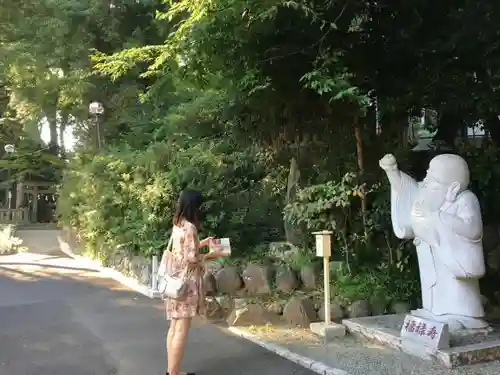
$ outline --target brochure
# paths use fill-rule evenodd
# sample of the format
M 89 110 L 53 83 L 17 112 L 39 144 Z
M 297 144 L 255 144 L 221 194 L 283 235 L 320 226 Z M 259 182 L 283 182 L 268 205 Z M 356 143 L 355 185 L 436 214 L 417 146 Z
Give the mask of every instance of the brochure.
M 226 257 L 231 255 L 231 250 L 230 239 L 228 238 L 221 238 L 215 240 L 218 245 L 222 247 L 222 251 Z

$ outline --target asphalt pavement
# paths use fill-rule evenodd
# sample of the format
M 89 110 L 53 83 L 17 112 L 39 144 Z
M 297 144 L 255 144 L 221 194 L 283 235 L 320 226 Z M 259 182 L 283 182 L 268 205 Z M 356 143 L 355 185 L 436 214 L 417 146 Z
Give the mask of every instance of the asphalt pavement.
M 161 301 L 152 300 L 127 289 L 110 279 L 104 277 L 94 270 L 83 267 L 63 254 L 21 254 L 10 256 L 0 256 L 0 375 L 164 375 L 166 365 L 165 333 L 168 329 Z M 184 370 L 204 375 L 313 375 L 314 373 L 241 338 L 232 335 L 220 327 L 198 320 L 193 326 L 186 351 Z

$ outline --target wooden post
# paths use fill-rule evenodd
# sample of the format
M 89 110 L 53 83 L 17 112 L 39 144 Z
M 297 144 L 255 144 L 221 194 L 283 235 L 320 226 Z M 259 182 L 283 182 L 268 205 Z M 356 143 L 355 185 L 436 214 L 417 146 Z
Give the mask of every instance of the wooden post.
M 33 186 L 33 207 L 32 214 L 31 221 L 36 223 L 38 220 L 38 188 L 37 186 Z
M 331 236 L 333 232 L 324 230 L 325 231 L 315 232 L 311 233 L 315 235 L 316 243 L 316 255 L 323 258 L 324 284 L 324 299 L 325 317 L 324 321 L 326 326 L 330 325 L 331 321 L 330 300 L 330 268 L 331 246 Z
M 324 305 L 325 313 L 325 325 L 330 325 L 331 321 L 331 312 L 330 307 L 331 309 L 330 296 L 330 260 L 329 256 L 324 256 L 323 258 L 324 278 L 324 293 L 325 307 Z
M 14 208 L 18 209 L 21 208 L 22 203 L 23 205 L 24 197 L 24 186 L 22 182 L 18 182 L 17 184 L 16 201 L 16 207 Z
M 152 259 L 152 269 L 151 286 L 152 290 L 156 290 L 158 286 L 158 279 L 157 275 L 158 271 L 158 258 L 155 254 Z

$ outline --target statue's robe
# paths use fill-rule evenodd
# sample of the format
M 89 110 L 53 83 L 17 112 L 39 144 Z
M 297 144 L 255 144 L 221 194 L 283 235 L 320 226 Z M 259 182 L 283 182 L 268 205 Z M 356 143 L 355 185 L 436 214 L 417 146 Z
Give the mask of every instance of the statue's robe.
M 412 209 L 419 190 L 419 183 L 402 171 L 398 186 L 391 186 L 391 214 L 393 229 L 397 237 L 404 239 L 414 239 L 417 251 L 422 291 L 422 300 L 423 308 L 441 321 L 456 320 L 467 328 L 483 328 L 487 324 L 481 320 L 466 318 L 482 318 L 484 314 L 478 279 L 485 274 L 485 266 L 482 248 L 482 226 L 480 206 L 476 196 L 467 190 L 459 194 L 454 202 L 446 202 L 441 210 L 423 218 L 412 213 Z

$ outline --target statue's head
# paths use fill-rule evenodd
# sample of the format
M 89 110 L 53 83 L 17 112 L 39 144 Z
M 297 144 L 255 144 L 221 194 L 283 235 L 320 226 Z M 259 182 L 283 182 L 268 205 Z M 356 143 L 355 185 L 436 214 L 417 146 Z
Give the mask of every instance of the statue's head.
M 441 205 L 445 200 L 453 202 L 459 194 L 468 187 L 470 178 L 469 168 L 465 160 L 460 156 L 452 154 L 443 154 L 435 157 L 430 161 L 426 176 L 422 183 L 421 187 L 425 194 L 428 198 L 433 197 L 432 201 L 435 201 L 437 206 L 439 200 Z

